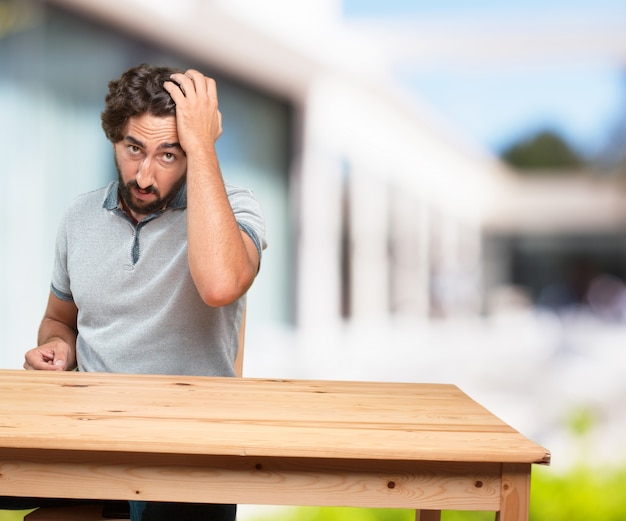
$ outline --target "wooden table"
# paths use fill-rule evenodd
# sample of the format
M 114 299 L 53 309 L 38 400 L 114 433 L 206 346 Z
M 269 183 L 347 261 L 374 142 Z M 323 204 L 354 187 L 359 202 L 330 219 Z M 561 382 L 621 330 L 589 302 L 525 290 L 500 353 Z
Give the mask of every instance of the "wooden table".
M 528 518 L 531 465 L 549 463 L 550 453 L 508 426 L 453 385 L 431 384 L 217 378 L 18 371 L 0 371 L 0 495 L 266 504 L 405 508 L 417 510 L 417 519 L 437 520 L 440 510 L 491 510 L 502 521 L 520 521 Z

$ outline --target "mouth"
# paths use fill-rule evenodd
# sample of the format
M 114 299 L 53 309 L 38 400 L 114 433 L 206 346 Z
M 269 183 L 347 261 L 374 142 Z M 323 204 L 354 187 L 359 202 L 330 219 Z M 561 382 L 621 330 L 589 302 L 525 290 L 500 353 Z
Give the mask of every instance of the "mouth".
M 145 201 L 153 199 L 157 197 L 157 195 L 154 190 L 150 187 L 146 189 L 142 189 L 136 186 L 133 189 L 133 190 L 137 199 Z

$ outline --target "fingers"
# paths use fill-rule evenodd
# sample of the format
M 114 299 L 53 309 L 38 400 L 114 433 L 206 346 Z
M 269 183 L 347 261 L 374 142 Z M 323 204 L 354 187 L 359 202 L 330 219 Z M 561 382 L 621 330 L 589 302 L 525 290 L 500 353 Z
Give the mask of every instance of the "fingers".
M 62 371 L 66 370 L 67 365 L 64 360 L 59 360 L 51 362 L 41 360 L 37 361 L 39 362 L 26 360 L 23 365 L 24 370 L 43 370 Z
M 55 350 L 47 347 L 40 347 L 29 350 L 26 354 L 23 368 L 27 370 L 67 370 L 67 362 L 64 356 Z
M 184 73 L 176 73 L 171 75 L 171 81 L 165 83 L 164 87 L 172 96 L 175 102 L 177 101 L 176 97 L 180 98 L 180 94 L 185 98 L 193 98 L 197 96 L 206 97 L 212 100 L 217 101 L 217 95 L 215 80 L 214 80 L 193 69 L 190 69 Z
M 170 95 L 176 106 L 176 115 L 179 143 L 188 152 L 202 143 L 214 143 L 222 133 L 221 116 L 218 105 L 216 81 L 195 70 L 191 69 L 183 73 L 175 73 L 171 75 L 171 80 L 164 83 L 164 87 Z

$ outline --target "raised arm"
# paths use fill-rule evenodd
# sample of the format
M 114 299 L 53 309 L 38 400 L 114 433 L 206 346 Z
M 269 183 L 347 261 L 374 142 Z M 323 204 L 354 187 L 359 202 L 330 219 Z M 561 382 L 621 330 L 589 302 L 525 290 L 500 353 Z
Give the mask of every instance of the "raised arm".
M 215 147 L 215 143 L 222 131 L 215 81 L 194 70 L 190 70 L 183 74 L 174 74 L 171 82 L 166 82 L 165 87 L 176 104 L 176 116 L 179 141 L 187 157 L 188 253 L 192 278 L 204 302 L 211 306 L 221 306 L 229 304 L 244 294 L 252 283 L 258 270 L 259 259 L 257 250 L 252 240 L 240 230 L 228 200 Z
M 47 307 L 38 332 L 38 346 L 26 352 L 25 357 L 24 368 L 30 370 L 73 370 L 76 366 L 76 361 L 77 315 L 78 311 L 74 303 L 62 300 L 57 297 L 51 292 L 49 296 Z

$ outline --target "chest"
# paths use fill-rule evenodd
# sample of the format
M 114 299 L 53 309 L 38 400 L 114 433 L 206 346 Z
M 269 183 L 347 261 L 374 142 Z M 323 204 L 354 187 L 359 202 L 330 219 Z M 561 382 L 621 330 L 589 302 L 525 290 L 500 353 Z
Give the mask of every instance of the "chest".
M 175 283 L 175 279 L 188 278 L 186 219 L 186 212 L 168 212 L 147 222 L 136 225 L 118 215 L 108 214 L 106 223 L 99 223 L 98 230 L 94 229 L 96 223 L 83 223 L 80 233 L 69 233 L 67 247 L 67 266 L 71 282 L 72 292 L 77 300 L 86 297 L 101 299 L 109 298 L 117 293 L 127 294 L 135 289 L 145 291 L 148 287 L 156 285 L 161 286 L 166 282 Z

